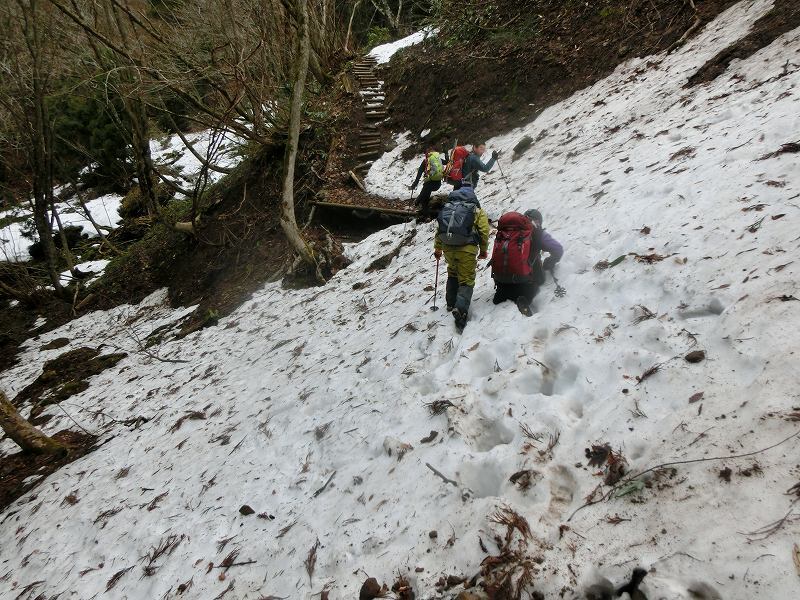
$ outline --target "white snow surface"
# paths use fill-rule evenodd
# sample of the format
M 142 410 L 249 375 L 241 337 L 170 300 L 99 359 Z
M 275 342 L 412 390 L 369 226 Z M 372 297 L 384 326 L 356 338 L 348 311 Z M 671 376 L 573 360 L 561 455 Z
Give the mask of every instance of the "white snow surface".
M 91 274 L 91 277 L 88 277 L 81 280 L 84 285 L 89 283 L 101 275 L 110 261 L 103 259 L 98 260 L 86 261 L 75 265 L 76 269 L 85 274 Z M 71 270 L 66 270 L 60 274 L 60 280 L 62 285 L 68 285 L 72 283 L 74 279 Z
M 86 214 L 87 210 L 99 227 L 116 227 L 121 220 L 118 209 L 122 201 L 122 196 L 115 194 L 107 194 L 85 202 L 86 212 L 74 197 L 55 204 L 62 226 L 76 226 L 81 228 L 84 234 L 93 237 L 99 235 Z M 30 259 L 29 248 L 33 241 L 23 236 L 22 231 L 26 223 L 25 221 L 16 221 L 0 229 L 0 260 L 5 260 L 11 262 L 22 262 Z M 0 213 L 0 218 L 7 216 L 23 217 L 32 220 L 32 214 L 30 210 L 17 207 Z
M 438 29 L 426 28 L 406 37 L 386 44 L 378 45 L 369 52 L 368 56 L 375 58 L 378 64 L 384 64 L 389 62 L 396 52 L 404 48 L 421 43 L 427 38 L 438 34 Z
M 188 150 L 178 135 L 171 135 L 159 140 L 150 140 L 152 159 L 170 179 L 184 187 L 194 185 L 201 171 L 201 162 Z M 238 149 L 242 139 L 225 130 L 215 138 L 210 129 L 202 132 L 184 134 L 200 156 L 211 158 L 212 164 L 225 169 L 233 168 L 241 159 Z M 25 221 L 19 221 L 0 228 L 0 260 L 15 262 L 27 261 L 31 258 L 28 249 L 33 241 L 21 235 Z M 86 202 L 86 208 L 99 226 L 116 227 L 122 220 L 118 211 L 124 197 L 117 194 L 107 194 Z M 64 226 L 71 225 L 80 226 L 85 233 L 92 237 L 98 234 L 75 197 L 56 203 L 56 208 Z M 10 215 L 32 218 L 31 210 L 17 207 L 0 213 L 0 218 Z M 214 183 L 223 177 L 223 173 L 209 170 L 208 183 Z M 59 193 L 63 185 L 53 191 Z
M 70 348 L 103 343 L 132 353 L 61 406 L 106 442 L 93 453 L 63 468 L 5 510 L 0 524 L 0 597 L 16 597 L 30 584 L 34 594 L 72 598 L 311 598 L 328 588 L 331 598 L 354 598 L 368 574 L 390 585 L 399 572 L 408 577 L 420 598 L 453 598 L 461 588 L 439 593 L 433 586 L 442 574 L 476 574 L 486 553 L 497 553 L 490 516 L 501 506 L 512 507 L 530 523 L 535 588 L 547 598 L 571 598 L 601 575 L 621 584 L 638 564 L 650 570 L 641 588 L 652 598 L 793 598 L 798 584 L 791 551 L 799 530 L 793 497 L 784 493 L 800 480 L 797 436 L 756 456 L 683 464 L 647 477 L 649 488 L 583 508 L 567 521 L 603 479 L 587 463 L 583 448 L 606 442 L 625 453 L 632 473 L 673 461 L 727 457 L 773 446 L 799 432 L 787 415 L 797 408 L 798 302 L 777 299 L 798 296 L 800 172 L 797 153 L 758 159 L 797 139 L 800 31 L 792 31 L 706 85 L 683 90 L 685 80 L 721 49 L 742 36 L 772 3 L 757 0 L 737 3 L 675 54 L 628 62 L 606 79 L 547 110 L 528 126 L 490 140 L 489 149 L 499 149 L 512 200 L 497 168 L 482 178 L 477 194 L 493 219 L 506 210 L 539 206 L 549 230 L 567 249 L 557 274 L 568 295 L 557 299 L 549 282 L 535 300 L 536 315 L 525 319 L 510 302 L 494 307 L 489 271 L 480 269 L 468 326 L 456 335 L 449 313 L 430 310 L 433 224 L 418 225 L 416 236 L 383 271 L 365 272 L 371 261 L 392 251 L 413 225 L 396 225 L 347 248 L 353 263 L 320 289 L 288 290 L 269 284 L 218 325 L 137 351 L 137 339 L 187 313 L 166 308 L 163 292 L 136 306 L 88 315 L 29 342 L 17 366 L 0 375 L 0 386 L 12 397 L 40 373 L 43 363 Z M 375 163 L 368 180 L 373 190 L 399 198 L 420 159 L 403 162 L 396 150 Z M 75 426 L 57 409 L 48 408 L 47 432 Z M 524 134 L 540 140 L 513 163 L 511 149 Z M 529 490 L 519 490 L 508 478 L 524 468 L 533 471 Z M 789 514 L 784 526 L 768 537 L 749 534 Z M 41 345 L 60 336 L 72 340 L 67 349 L 39 352 Z M 454 403 L 444 414 L 431 415 L 425 404 L 439 399 Z M 707 360 L 691 365 L 681 357 L 694 348 L 706 351 Z M 178 544 L 150 564 L 146 556 L 163 543 Z M 642 263 L 629 253 L 665 255 L 661 262 Z M 625 255 L 621 264 L 598 272 L 593 265 Z M 458 483 L 450 486 L 425 467 L 427 462 Z M 635 378 L 657 363 L 661 369 L 640 383 Z M 235 550 L 237 567 L 216 568 Z M 555 431 L 561 435 L 550 453 L 545 446 Z M 718 477 L 725 467 L 732 469 L 730 484 Z M 250 517 L 238 513 L 244 503 L 256 510 Z M 645 306 L 655 317 L 637 323 Z M 121 422 L 139 415 L 146 420 L 130 426 Z M 525 438 L 522 423 L 542 441 Z
M 151 140 L 150 144 L 153 160 L 164 172 L 169 173 L 164 167 L 170 167 L 177 171 L 177 175 L 170 178 L 181 185 L 194 184 L 201 171 L 202 163 L 186 146 L 177 134 L 164 137 L 160 140 Z M 183 135 L 198 154 L 212 164 L 225 169 L 234 167 L 241 159 L 238 150 L 242 139 L 226 129 L 216 134 L 210 129 L 198 132 Z M 213 183 L 225 176 L 218 171 L 208 170 L 208 182 Z

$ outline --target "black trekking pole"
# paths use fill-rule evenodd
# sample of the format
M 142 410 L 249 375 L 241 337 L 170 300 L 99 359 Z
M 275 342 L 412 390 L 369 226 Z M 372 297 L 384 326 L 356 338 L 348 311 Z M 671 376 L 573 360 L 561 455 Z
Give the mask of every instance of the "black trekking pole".
M 436 260 L 436 265 L 435 286 L 433 298 L 433 306 L 431 307 L 431 311 L 435 311 L 439 309 L 436 305 L 436 299 L 438 290 L 439 268 L 440 259 L 437 255 Z
M 496 161 L 502 177 L 504 181 L 507 190 L 509 201 L 510 199 L 513 203 L 513 200 L 510 188 L 508 184 L 508 180 L 503 170 L 501 164 L 500 166 L 499 158 L 497 158 Z

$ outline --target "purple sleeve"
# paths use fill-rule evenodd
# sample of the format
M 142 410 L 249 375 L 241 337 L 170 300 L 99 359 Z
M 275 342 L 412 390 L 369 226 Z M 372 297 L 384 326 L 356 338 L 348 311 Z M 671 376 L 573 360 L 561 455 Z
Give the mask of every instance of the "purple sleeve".
M 557 262 L 562 258 L 564 251 L 562 245 L 551 236 L 547 231 L 542 231 L 542 250 L 550 254 L 555 260 Z

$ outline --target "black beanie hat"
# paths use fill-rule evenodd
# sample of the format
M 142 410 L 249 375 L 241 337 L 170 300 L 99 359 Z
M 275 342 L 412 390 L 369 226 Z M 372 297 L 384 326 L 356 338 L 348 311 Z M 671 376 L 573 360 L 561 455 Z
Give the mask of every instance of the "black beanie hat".
M 541 225 L 543 221 L 542 215 L 540 211 L 536 209 L 529 209 L 523 214 L 527 217 L 532 221 L 538 222 Z

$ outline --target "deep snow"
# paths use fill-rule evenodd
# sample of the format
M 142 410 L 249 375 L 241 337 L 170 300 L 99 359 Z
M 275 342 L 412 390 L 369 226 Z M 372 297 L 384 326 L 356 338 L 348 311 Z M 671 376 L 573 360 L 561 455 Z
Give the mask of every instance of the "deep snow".
M 173 598 L 187 584 L 186 598 L 228 598 L 310 598 L 326 587 L 334 598 L 354 598 L 368 574 L 390 584 L 399 572 L 411 579 L 421 599 L 438 597 L 433 585 L 442 574 L 473 575 L 485 556 L 478 539 L 494 553 L 489 516 L 504 504 L 524 515 L 534 532 L 527 551 L 538 559 L 535 586 L 548 598 L 567 597 L 600 574 L 620 583 L 637 564 L 651 569 L 643 587 L 651 598 L 686 599 L 703 589 L 707 598 L 793 598 L 799 578 L 790 555 L 799 530 L 796 516 L 766 540 L 746 535 L 790 513 L 795 504 L 785 492 L 799 480 L 798 437 L 754 457 L 676 466 L 675 477 L 653 478 L 651 488 L 586 508 L 561 527 L 602 479 L 587 464 L 583 449 L 602 441 L 622 450 L 633 472 L 667 461 L 724 456 L 768 447 L 799 431 L 786 416 L 797 405 L 798 302 L 777 299 L 798 294 L 800 172 L 796 153 L 758 160 L 797 137 L 800 31 L 793 31 L 707 85 L 684 91 L 683 82 L 710 57 L 741 36 L 772 4 L 767 0 L 736 4 L 675 54 L 628 62 L 605 80 L 550 108 L 525 127 L 489 141 L 489 149 L 499 149 L 512 200 L 497 168 L 482 179 L 477 193 L 493 219 L 506 210 L 539 206 L 549 231 L 567 247 L 557 275 L 569 294 L 555 299 L 551 283 L 541 290 L 533 318 L 525 318 L 510 304 L 493 306 L 490 273 L 481 269 L 468 328 L 457 336 L 449 313 L 430 311 L 433 224 L 418 225 L 416 237 L 385 270 L 365 273 L 366 266 L 395 247 L 413 225 L 397 225 L 348 248 L 353 263 L 323 288 L 292 291 L 268 284 L 218 326 L 148 348 L 168 363 L 137 353 L 136 338 L 187 313 L 166 308 L 162 292 L 138 305 L 86 316 L 30 342 L 19 364 L 0 379 L 10 397 L 37 376 L 44 361 L 74 347 L 104 343 L 132 351 L 116 368 L 95 377 L 89 390 L 62 403 L 64 410 L 108 441 L 96 452 L 64 468 L 8 509 L 0 520 L 0 596 L 62 594 L 60 598 Z M 366 181 L 373 191 L 402 198 L 420 158 L 401 162 L 398 150 L 376 161 Z M 147 553 L 166 540 L 179 544 L 146 575 Z M 525 133 L 538 140 L 524 156 L 512 162 L 511 149 Z M 508 481 L 521 468 L 536 471 L 526 493 Z M 73 340 L 64 350 L 39 352 L 39 346 L 59 336 Z M 433 417 L 424 404 L 446 398 L 455 406 Z M 707 360 L 689 365 L 681 357 L 691 349 L 705 349 Z M 73 426 L 57 408 L 47 432 Z M 216 569 L 233 550 L 244 565 Z M 449 486 L 425 467 L 428 462 L 459 484 Z M 598 272 L 593 265 L 625 255 L 620 264 Z M 656 363 L 663 368 L 637 386 L 636 378 Z M 543 435 L 532 448 L 519 425 Z M 651 265 L 629 253 L 667 256 Z M 542 450 L 556 430 L 561 438 L 550 454 Z M 307 569 L 309 551 L 319 540 L 314 569 Z M 645 305 L 656 317 L 636 323 Z M 134 415 L 148 420 L 127 426 L 120 422 Z M 724 466 L 732 470 L 730 484 L 718 477 Z M 396 451 L 404 442 L 413 446 L 399 460 Z M 257 514 L 240 515 L 244 503 Z M 63 501 L 74 490 L 78 504 Z

